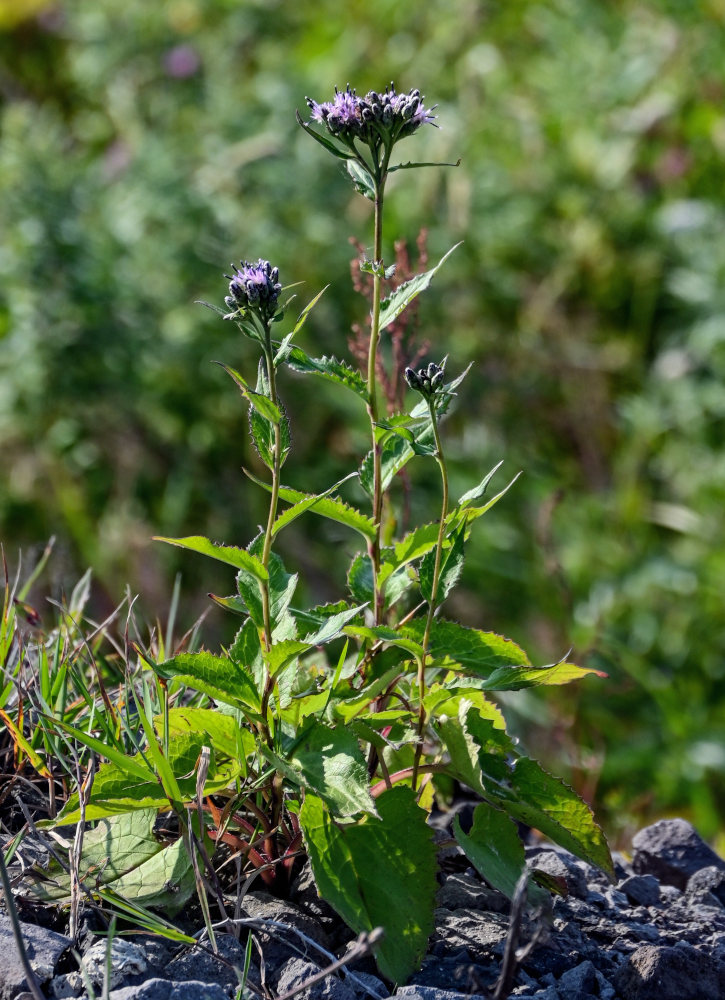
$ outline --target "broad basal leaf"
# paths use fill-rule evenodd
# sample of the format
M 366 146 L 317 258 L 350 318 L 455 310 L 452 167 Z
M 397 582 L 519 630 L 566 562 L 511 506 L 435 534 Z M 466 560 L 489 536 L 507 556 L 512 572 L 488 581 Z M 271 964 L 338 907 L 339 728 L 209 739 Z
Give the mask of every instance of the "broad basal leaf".
M 157 813 L 156 809 L 147 809 L 101 819 L 94 828 L 84 832 L 79 869 L 84 887 L 91 892 L 99 886 L 107 887 L 144 906 L 162 906 L 173 913 L 188 900 L 194 890 L 195 884 L 190 860 L 180 840 L 167 848 L 154 836 L 153 829 Z M 31 887 L 31 892 L 45 900 L 66 901 L 70 900 L 70 874 L 52 857 L 45 872 L 48 880 L 43 879 Z M 54 850 L 67 858 L 70 848 L 56 844 Z
M 377 800 L 380 819 L 368 815 L 354 824 L 338 825 L 321 798 L 307 794 L 301 811 L 300 821 L 318 891 L 356 933 L 368 932 L 381 925 L 386 933 L 376 955 L 381 974 L 401 984 L 421 962 L 433 924 L 433 912 L 436 889 L 436 850 L 424 810 L 417 806 L 412 789 L 398 786 L 382 794 Z
M 516 824 L 506 813 L 483 802 L 474 809 L 472 828 L 467 835 L 462 829 L 458 817 L 454 817 L 453 830 L 457 841 L 481 876 L 494 888 L 504 893 L 509 899 L 513 898 L 517 883 L 525 867 L 525 852 Z

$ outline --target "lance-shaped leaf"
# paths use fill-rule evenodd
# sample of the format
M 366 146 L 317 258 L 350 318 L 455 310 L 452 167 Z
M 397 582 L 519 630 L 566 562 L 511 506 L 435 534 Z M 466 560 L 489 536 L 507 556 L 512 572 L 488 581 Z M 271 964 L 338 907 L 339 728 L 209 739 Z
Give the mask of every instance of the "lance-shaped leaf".
M 239 569 L 243 569 L 250 573 L 258 579 L 264 581 L 268 579 L 268 575 L 261 561 L 244 549 L 214 543 L 202 536 L 189 536 L 181 538 L 173 538 L 154 536 L 154 540 L 160 541 L 205 555 Z
M 238 371 L 221 362 L 213 362 L 224 369 L 232 378 L 240 389 L 241 393 L 258 413 L 273 423 L 280 423 L 282 416 L 279 407 L 265 395 L 251 388 Z
M 275 553 L 271 551 L 268 564 L 268 586 L 270 619 L 273 629 L 278 624 L 292 600 L 298 581 L 298 575 L 287 573 L 281 558 Z M 243 568 L 237 575 L 237 585 L 239 593 L 247 607 L 250 615 L 259 629 L 264 627 L 262 595 L 258 580 Z M 263 536 L 256 537 L 250 545 L 249 550 L 253 555 L 260 558 L 263 546 Z
M 270 752 L 268 748 L 262 746 L 262 753 L 297 786 L 312 791 L 327 803 L 333 815 L 344 818 L 365 813 L 377 814 L 375 803 L 370 793 L 366 762 L 357 739 L 353 734 L 342 727 L 332 728 L 320 722 L 314 722 L 293 744 L 283 756 Z
M 450 249 L 438 263 L 435 267 L 424 273 L 417 275 L 397 288 L 392 295 L 381 303 L 380 330 L 384 329 L 393 322 L 414 298 L 429 286 L 432 279 L 446 260 L 460 244 L 460 242 Z
M 366 402 L 368 398 L 367 385 L 359 371 L 333 357 L 311 358 L 300 348 L 296 346 L 291 348 L 286 360 L 289 367 L 298 372 L 305 374 L 315 374 L 349 389 Z
M 300 514 L 308 511 L 356 530 L 368 541 L 375 539 L 375 528 L 373 520 L 338 498 L 331 497 L 326 494 L 310 495 L 288 487 L 282 486 L 279 491 L 279 498 L 294 505 L 291 511 L 286 511 L 275 521 L 275 533 Z M 257 478 L 246 469 L 246 476 L 266 490 L 271 492 L 271 487 Z
M 303 120 L 298 111 L 295 112 L 297 122 L 306 132 L 326 149 L 337 157 L 346 160 L 353 159 L 356 155 L 352 152 L 341 148 L 334 143 L 331 139 L 324 135 L 319 133 L 306 122 Z
M 594 668 L 586 668 L 564 661 L 555 664 L 541 667 L 501 667 L 494 670 L 485 680 L 483 686 L 486 691 L 509 691 L 538 686 L 552 686 L 566 684 L 591 674 L 605 678 L 607 674 Z
M 367 605 L 366 602 L 358 606 L 345 608 L 336 613 L 329 616 L 320 626 L 317 630 L 307 635 L 304 640 L 309 646 L 323 645 L 339 637 L 343 632 L 344 627 L 355 618 L 361 615 Z
M 436 850 L 424 811 L 417 805 L 411 789 L 398 785 L 376 799 L 380 818 L 368 816 L 353 824 L 337 825 L 321 798 L 307 794 L 300 815 L 300 821 L 318 891 L 356 933 L 368 932 L 381 925 L 386 933 L 376 955 L 380 972 L 390 980 L 403 983 L 421 962 L 432 927 L 436 888 Z
M 214 699 L 244 709 L 260 710 L 260 696 L 251 673 L 239 662 L 235 662 L 227 656 L 216 656 L 207 652 L 197 653 L 182 653 L 153 666 L 154 671 L 166 679 L 174 679 L 195 690 L 208 695 Z
M 488 472 L 481 482 L 475 487 L 466 492 L 460 499 L 458 503 L 459 508 L 469 504 L 474 500 L 484 495 L 490 481 L 503 463 L 503 459 Z
M 519 471 L 512 479 L 501 491 L 485 504 L 478 507 L 467 505 L 461 506 L 460 504 L 452 510 L 447 519 L 447 525 L 451 526 L 464 520 L 467 525 L 471 522 L 484 514 L 494 506 L 508 491 L 520 477 L 521 473 Z M 475 490 L 470 492 L 474 494 Z
M 294 337 L 304 325 L 307 319 L 309 314 L 329 286 L 325 286 L 305 307 L 302 311 L 293 330 L 288 334 L 284 338 L 278 346 L 274 359 L 274 365 L 277 367 L 286 360 L 289 355 L 291 342 Z

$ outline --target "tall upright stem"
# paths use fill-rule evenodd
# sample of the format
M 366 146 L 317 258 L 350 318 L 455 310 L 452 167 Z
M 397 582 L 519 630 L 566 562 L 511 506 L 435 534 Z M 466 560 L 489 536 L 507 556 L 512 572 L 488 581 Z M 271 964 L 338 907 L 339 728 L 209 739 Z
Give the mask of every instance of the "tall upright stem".
M 271 552 L 273 526 L 276 519 L 280 487 L 282 451 L 281 426 L 279 422 L 273 422 L 274 438 L 272 472 L 272 486 L 267 523 L 265 531 L 261 561 L 264 567 L 268 572 Z M 267 652 L 272 648 L 272 623 L 271 618 L 269 580 L 260 583 L 262 601 L 263 633 L 264 647 Z M 270 398 L 275 405 L 279 406 L 276 388 L 276 376 L 270 331 L 267 327 L 264 350 Z M 272 743 L 267 718 L 267 711 L 274 684 L 268 670 L 261 705 L 261 713 L 268 743 Z
M 438 533 L 434 558 L 434 565 L 430 597 L 422 645 L 423 651 L 418 661 L 418 675 L 419 707 L 417 741 L 413 769 L 413 788 L 417 788 L 417 779 L 422 751 L 422 743 L 426 722 L 426 714 L 424 704 L 426 662 L 428 658 L 430 637 L 434 616 L 439 603 L 438 598 L 443 547 L 449 502 L 449 487 L 447 469 L 441 441 L 433 396 L 428 401 L 429 411 L 436 449 L 434 456 L 440 469 L 442 485 L 442 502 Z
M 380 566 L 380 547 L 383 498 L 382 491 L 381 452 L 376 433 L 379 416 L 377 395 L 376 372 L 380 335 L 380 311 L 383 270 L 382 251 L 383 209 L 385 177 L 384 167 L 375 185 L 375 200 L 373 267 L 373 296 L 367 377 L 368 399 L 368 411 L 371 423 L 373 464 L 373 517 L 376 528 L 376 537 L 370 544 L 369 551 L 372 565 L 374 586 L 374 612 L 375 624 L 380 624 L 383 611 L 383 596 L 378 586 L 378 578 Z

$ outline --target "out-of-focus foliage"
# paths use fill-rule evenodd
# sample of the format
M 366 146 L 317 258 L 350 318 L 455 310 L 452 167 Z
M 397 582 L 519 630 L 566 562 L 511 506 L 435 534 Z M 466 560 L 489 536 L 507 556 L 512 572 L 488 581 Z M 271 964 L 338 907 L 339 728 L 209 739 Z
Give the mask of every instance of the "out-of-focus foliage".
M 306 94 L 321 100 L 349 80 L 362 91 L 393 78 L 402 90 L 417 85 L 439 109 L 441 129 L 408 140 L 414 159 L 464 159 L 461 168 L 398 174 L 389 194 L 389 231 L 414 242 L 419 218 L 428 218 L 432 260 L 459 238 L 465 241 L 419 307 L 419 324 L 435 359 L 448 352 L 450 372 L 474 359 L 477 369 L 446 428 L 456 497 L 498 459 L 526 474 L 475 534 L 456 614 L 500 629 L 552 661 L 574 644 L 576 657 L 611 673 L 544 702 L 532 696 L 517 724 L 536 755 L 569 756 L 572 779 L 608 813 L 610 826 L 678 810 L 713 836 L 725 819 L 725 630 L 721 593 L 725 567 L 725 198 L 725 9 L 720 2 L 565 0 L 409 5 L 380 0 L 359 4 L 201 0 L 68 2 L 0 21 L 0 442 L 0 536 L 10 550 L 58 535 L 67 556 L 58 573 L 91 563 L 112 600 L 127 580 L 161 607 L 173 568 L 197 575 L 196 565 L 150 546 L 149 537 L 203 532 L 228 542 L 247 543 L 265 501 L 246 485 L 239 466 L 259 467 L 245 439 L 242 407 L 213 358 L 242 369 L 248 360 L 231 327 L 193 301 L 222 302 L 229 260 L 264 256 L 279 265 L 283 282 L 304 281 L 300 304 L 331 282 L 303 337 L 312 351 L 345 354 L 349 325 L 364 318 L 365 301 L 350 299 L 345 244 L 348 235 L 371 244 L 370 218 L 346 179 L 293 122 Z M 320 389 L 318 408 L 300 412 L 294 384 L 281 385 L 295 436 L 285 475 L 290 484 L 320 490 L 334 482 L 343 459 L 366 450 L 363 414 Z M 319 599 L 333 598 L 343 582 L 337 535 L 302 521 L 288 536 L 288 559 L 319 580 Z M 435 483 L 414 467 L 412 504 L 428 508 Z M 207 576 L 185 581 L 194 594 L 217 585 Z

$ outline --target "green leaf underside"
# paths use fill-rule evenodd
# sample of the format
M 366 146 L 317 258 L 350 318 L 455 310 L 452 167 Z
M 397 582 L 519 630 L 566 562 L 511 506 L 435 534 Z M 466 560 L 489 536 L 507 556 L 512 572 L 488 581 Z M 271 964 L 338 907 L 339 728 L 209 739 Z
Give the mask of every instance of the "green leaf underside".
M 609 875 L 613 874 L 612 861 L 606 841 L 589 808 L 570 787 L 544 770 L 537 762 L 517 754 L 510 738 L 477 712 L 462 704 L 458 719 L 437 720 L 436 725 L 451 757 L 451 773 L 480 794 L 490 804 L 504 811 L 514 820 L 527 824 L 582 859 L 599 867 Z
M 256 449 L 263 462 L 271 471 L 274 467 L 274 457 L 275 439 L 274 424 L 256 409 L 251 409 L 249 414 L 250 432 Z M 289 419 L 283 410 L 280 422 L 280 465 L 284 464 L 291 446 L 291 439 Z
M 398 287 L 393 294 L 381 303 L 380 326 L 381 331 L 394 321 L 412 300 L 429 286 L 432 279 L 446 260 L 460 244 L 460 242 L 450 249 L 432 269 L 416 276 Z
M 407 635 L 387 626 L 366 627 L 362 626 L 347 626 L 344 631 L 347 634 L 357 638 L 367 639 L 371 642 L 381 641 L 395 645 L 403 649 L 416 659 L 423 655 L 423 648 L 419 642 L 414 641 Z
M 367 402 L 368 395 L 366 383 L 359 371 L 333 357 L 310 358 L 300 347 L 292 347 L 287 360 L 288 366 L 295 371 L 305 374 L 315 374 L 344 387 L 352 391 L 360 398 Z
M 365 712 L 371 703 L 390 687 L 400 675 L 400 669 L 397 665 L 390 668 L 383 674 L 360 691 L 350 690 L 345 697 L 337 697 L 333 704 L 333 709 L 336 716 L 346 721 Z
M 377 801 L 380 819 L 369 816 L 354 824 L 338 826 L 320 798 L 307 795 L 300 814 L 300 820 L 316 884 L 321 896 L 328 901 L 355 932 L 360 933 L 382 926 L 386 933 L 377 952 L 377 964 L 385 977 L 402 983 L 421 962 L 432 927 L 436 888 L 436 851 L 424 811 L 418 807 L 411 789 L 399 785 L 382 794 Z
M 202 536 L 189 536 L 181 538 L 172 538 L 155 536 L 154 540 L 160 541 L 205 555 L 239 569 L 244 569 L 260 580 L 264 581 L 268 579 L 268 575 L 261 561 L 244 549 L 215 543 Z
M 90 821 L 133 810 L 153 808 L 168 808 L 169 804 L 161 783 L 150 769 L 146 780 L 142 780 L 134 773 L 114 763 L 102 764 L 95 777 L 85 812 L 86 820 Z M 204 741 L 204 733 L 185 733 L 170 738 L 168 762 L 176 778 L 184 801 L 192 801 L 196 795 L 196 769 Z M 208 777 L 203 791 L 207 795 L 227 787 L 239 772 L 239 764 L 231 761 L 217 764 L 212 748 Z M 78 822 L 80 818 L 78 795 L 73 793 L 56 820 L 56 824 L 66 824 Z M 133 760 L 138 762 L 143 759 L 140 754 L 135 754 Z
M 457 815 L 454 820 L 453 828 L 456 839 L 477 870 L 490 885 L 512 899 L 518 881 L 525 866 L 525 852 L 516 824 L 506 813 L 484 802 L 475 807 L 473 818 L 473 824 L 468 834 L 463 833 Z
M 485 694 L 480 688 L 458 687 L 449 688 L 442 685 L 434 684 L 428 691 L 424 698 L 424 702 L 427 712 L 436 717 L 449 716 L 458 717 L 461 712 L 461 706 L 465 704 L 464 715 L 470 706 L 475 708 L 483 718 L 490 720 L 495 728 L 505 731 L 506 725 L 504 717 L 499 708 L 487 699 Z
M 335 816 L 346 818 L 363 813 L 377 814 L 375 803 L 370 793 L 366 762 L 355 735 L 342 727 L 333 729 L 321 723 L 314 723 L 294 746 L 285 759 L 263 749 L 265 756 L 278 765 L 295 785 L 309 789 L 325 801 Z
M 194 880 L 188 855 L 181 840 L 166 848 L 154 835 L 153 830 L 157 810 L 146 809 L 101 819 L 94 828 L 84 833 L 79 869 L 84 886 L 92 892 L 98 885 L 108 886 L 125 897 L 145 906 L 162 906 L 173 913 L 188 900 L 194 889 Z M 70 900 L 70 874 L 52 857 L 46 873 L 51 882 L 43 881 L 32 887 L 33 894 L 47 900 Z M 63 854 L 69 853 L 56 844 L 56 851 Z
M 294 595 L 298 579 L 297 574 L 287 574 L 281 558 L 276 553 L 270 552 L 268 567 L 269 612 L 273 630 L 282 618 Z M 253 575 L 242 569 L 237 576 L 238 591 L 248 608 L 250 615 L 258 628 L 264 628 L 264 619 L 261 589 L 257 580 Z M 259 558 L 263 545 L 263 538 L 260 534 L 250 544 L 249 551 L 254 557 Z
M 442 603 L 456 584 L 463 569 L 464 553 L 465 527 L 464 523 L 453 535 L 448 541 L 448 546 L 442 549 L 440 569 L 437 591 L 435 598 L 437 604 Z M 435 546 L 423 557 L 419 570 L 420 589 L 424 599 L 430 603 L 434 600 L 433 589 L 433 582 L 435 562 Z
M 381 566 L 379 574 L 379 581 L 380 587 L 399 568 L 419 558 L 435 548 L 439 531 L 438 522 L 420 526 L 411 532 L 393 546 L 383 549 L 381 556 Z
M 328 617 L 315 632 L 308 634 L 304 640 L 309 646 L 322 645 L 335 639 L 341 635 L 345 626 L 364 611 L 367 602 L 358 606 L 342 610 Z
M 167 679 L 174 678 L 189 687 L 208 695 L 216 700 L 238 707 L 259 710 L 260 698 L 251 672 L 240 663 L 234 662 L 228 657 L 218 657 L 206 652 L 179 654 L 157 665 L 155 669 L 158 674 Z
M 456 664 L 478 676 L 487 677 L 497 667 L 532 666 L 526 654 L 515 642 L 495 634 L 466 627 L 454 622 L 438 620 L 431 627 L 429 650 L 437 665 L 456 669 Z M 425 620 L 418 617 L 402 628 L 403 634 L 420 643 L 425 632 Z
M 499 668 L 493 671 L 485 680 L 485 690 L 494 691 L 522 690 L 529 687 L 562 685 L 589 675 L 603 677 L 607 674 L 592 668 L 581 667 L 564 661 L 551 666 L 537 667 L 527 667 Z
M 360 163 L 352 159 L 347 159 L 346 168 L 355 186 L 356 190 L 370 200 L 375 200 L 375 190 L 374 183 L 368 171 L 364 169 Z

